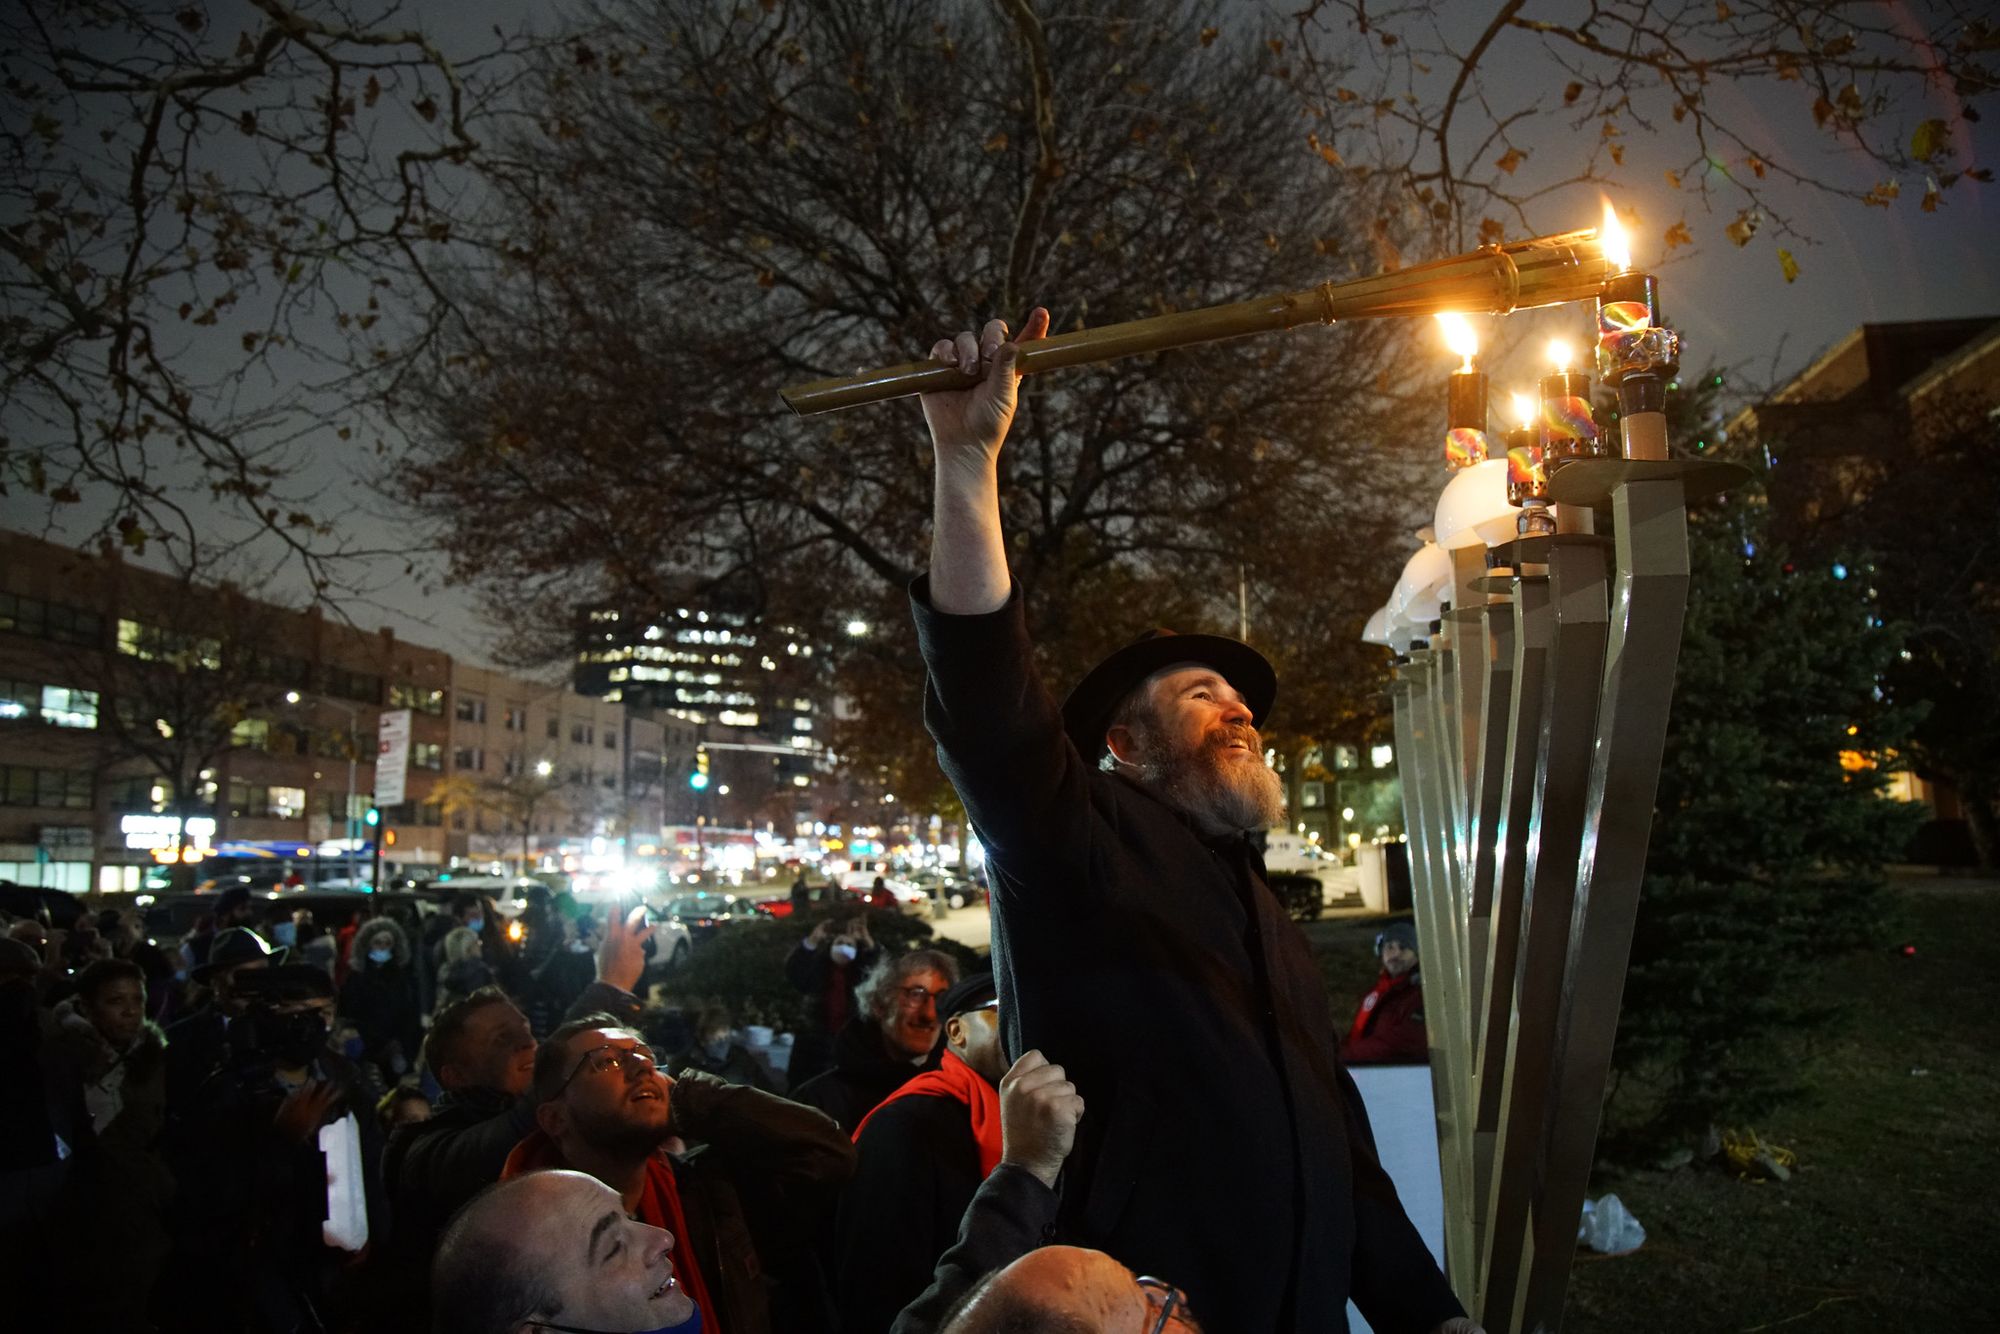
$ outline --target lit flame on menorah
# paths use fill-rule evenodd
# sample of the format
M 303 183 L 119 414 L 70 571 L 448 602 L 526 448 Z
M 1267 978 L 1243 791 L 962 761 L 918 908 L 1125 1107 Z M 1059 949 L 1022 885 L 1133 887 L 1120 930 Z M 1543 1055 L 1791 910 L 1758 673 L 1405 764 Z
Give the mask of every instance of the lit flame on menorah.
M 1056 336 L 1023 345 L 1019 367 L 1028 374 L 1337 319 L 1436 316 L 1460 365 L 1448 380 L 1444 483 L 1428 537 L 1362 635 L 1398 653 L 1393 690 L 1414 903 L 1422 955 L 1445 1210 L 1446 1273 L 1469 1311 L 1494 1334 L 1557 1330 L 1593 1155 L 1640 890 L 1687 592 L 1686 506 L 1748 476 L 1734 465 L 1670 456 L 1663 407 L 1679 358 L 1678 336 L 1663 325 L 1656 278 L 1634 270 L 1619 219 L 1607 203 L 1603 227 L 1497 246 L 1376 277 Z M 1514 393 L 1513 430 L 1488 431 L 1488 386 L 1467 312 L 1494 313 L 1593 300 L 1592 356 L 1556 340 L 1534 393 Z M 954 366 L 924 360 L 795 387 L 782 396 L 802 416 L 975 383 Z M 1606 441 L 1592 415 L 1590 364 L 1618 396 L 1618 440 Z

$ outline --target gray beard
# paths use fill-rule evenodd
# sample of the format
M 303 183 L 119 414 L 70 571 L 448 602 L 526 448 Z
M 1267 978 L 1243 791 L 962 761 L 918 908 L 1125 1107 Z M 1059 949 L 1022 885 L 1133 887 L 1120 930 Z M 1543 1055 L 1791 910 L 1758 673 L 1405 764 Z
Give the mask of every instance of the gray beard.
M 1160 751 L 1149 736 L 1142 740 L 1135 775 L 1138 782 L 1171 806 L 1190 817 L 1200 827 L 1215 833 L 1248 832 L 1274 827 L 1284 819 L 1284 795 L 1281 777 L 1260 761 L 1246 766 L 1223 760 L 1219 749 L 1206 745 L 1192 752 Z

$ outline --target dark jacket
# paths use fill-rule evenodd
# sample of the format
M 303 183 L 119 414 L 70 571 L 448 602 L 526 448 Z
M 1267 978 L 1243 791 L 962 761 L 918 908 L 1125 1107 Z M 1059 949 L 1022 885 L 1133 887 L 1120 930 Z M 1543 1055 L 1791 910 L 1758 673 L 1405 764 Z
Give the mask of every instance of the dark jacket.
M 166 1211 L 175 1186 L 160 1145 L 165 1117 L 165 1041 L 160 1028 L 148 1020 L 132 1049 L 116 1053 L 81 1014 L 66 1005 L 57 1013 L 54 1045 L 68 1049 L 61 1066 L 81 1091 L 91 1118 L 78 1131 L 106 1117 L 75 1144 L 55 1223 L 57 1264 L 52 1283 L 63 1294 L 64 1314 L 75 1328 L 106 1332 L 151 1329 L 147 1309 L 170 1248 Z M 105 1282 L 105 1256 L 116 1256 L 117 1282 Z
M 775 1094 L 783 1094 L 785 1090 L 785 1077 L 767 1065 L 763 1059 L 742 1044 L 732 1042 L 724 1056 L 717 1061 L 698 1045 L 682 1052 L 673 1059 L 676 1068 L 691 1068 L 716 1077 L 727 1083 L 745 1085 Z
M 1426 1064 L 1429 1058 L 1420 971 L 1414 968 L 1395 980 L 1380 995 L 1367 1017 L 1359 1036 L 1349 1035 L 1342 1040 L 1341 1057 L 1348 1064 Z
M 979 1151 L 964 1103 L 944 1096 L 908 1094 L 876 1110 L 856 1142 L 858 1161 L 854 1178 L 842 1195 L 836 1219 L 833 1269 L 837 1304 L 844 1334 L 879 1334 L 927 1287 L 937 1262 L 958 1235 L 960 1223 L 981 1182 Z
M 792 1099 L 825 1112 L 849 1135 L 868 1112 L 915 1074 L 935 1067 L 940 1057 L 936 1049 L 919 1065 L 890 1054 L 878 1023 L 870 1017 L 859 1017 L 851 1021 L 835 1041 L 834 1067 L 792 1089 Z
M 988 852 L 993 918 L 992 955 L 1009 1057 L 1035 1047 L 1064 1067 L 1088 1105 L 1063 1187 L 1064 1238 L 1106 1250 L 1136 1272 L 1155 1274 L 1184 1288 L 1212 1334 L 1341 1328 L 1350 1295 L 1380 1334 L 1422 1333 L 1462 1311 L 1376 1160 L 1360 1097 L 1338 1060 L 1328 997 L 1306 940 L 1266 885 L 1260 859 L 1244 837 L 1205 839 L 1178 810 L 1077 752 L 1035 670 L 1018 593 L 993 614 L 951 617 L 933 611 L 924 579 L 911 592 L 928 679 L 924 714 L 944 767 Z
M 168 1115 L 177 1121 L 192 1112 L 199 1090 L 223 1059 L 227 1049 L 228 1018 L 214 1005 L 209 1004 L 189 1013 L 165 1028 L 166 1055 L 165 1096 Z
M 855 959 L 844 965 L 834 962 L 827 944 L 814 948 L 801 941 L 788 955 L 785 965 L 787 979 L 807 999 L 808 1020 L 797 1036 L 787 1072 L 794 1088 L 826 1070 L 832 1065 L 835 1039 L 848 1020 L 862 1013 L 854 991 L 881 952 L 874 946 L 858 951 Z
M 1054 1239 L 1060 1198 L 1029 1171 L 1003 1162 L 977 1189 L 960 1222 L 954 1245 L 937 1261 L 928 1287 L 899 1314 L 890 1328 L 890 1334 L 933 1334 L 958 1301 L 985 1277 Z
M 362 1041 L 364 1058 L 375 1064 L 389 1082 L 415 1064 L 421 1040 L 418 991 L 414 972 L 400 961 L 377 966 L 363 959 L 353 962 L 345 982 L 340 986 L 338 1009 L 341 1016 L 353 1024 Z
M 287 1094 L 269 1064 L 235 1054 L 209 1078 L 198 1096 L 199 1122 L 190 1151 L 177 1174 L 186 1202 L 178 1224 L 184 1260 L 199 1254 L 215 1261 L 202 1274 L 178 1276 L 181 1298 L 205 1300 L 207 1309 L 177 1311 L 193 1325 L 272 1332 L 311 1328 L 315 1315 L 329 1325 L 339 1325 L 362 1297 L 352 1256 L 323 1242 L 327 1179 L 326 1159 L 315 1139 L 294 1142 L 277 1129 L 273 1120 Z M 335 1085 L 343 1094 L 321 1125 L 354 1115 L 360 1133 L 370 1242 L 386 1233 L 387 1215 L 379 1174 L 382 1145 L 373 1110 L 374 1096 L 356 1066 L 330 1050 L 314 1060 L 309 1077 Z M 230 1274 L 235 1282 L 215 1287 L 215 1274 Z

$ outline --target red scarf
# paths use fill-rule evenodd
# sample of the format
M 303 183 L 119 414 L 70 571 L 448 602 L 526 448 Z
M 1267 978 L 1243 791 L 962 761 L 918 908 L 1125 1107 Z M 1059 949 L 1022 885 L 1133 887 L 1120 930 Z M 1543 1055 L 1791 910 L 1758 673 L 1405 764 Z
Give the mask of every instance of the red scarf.
M 721 1326 L 693 1252 L 671 1165 L 663 1153 L 655 1153 L 647 1160 L 645 1181 L 633 1213 L 644 1223 L 667 1230 L 674 1238 L 671 1260 L 677 1281 L 701 1311 L 703 1334 L 721 1334 Z M 500 1179 L 506 1181 L 535 1170 L 570 1168 L 556 1143 L 538 1128 L 516 1145 L 505 1162 Z
M 1350 1040 L 1358 1039 L 1363 1036 L 1369 1020 L 1384 995 L 1402 981 L 1404 977 L 1393 977 L 1385 970 L 1380 973 L 1371 991 L 1362 998 L 1350 1032 Z
M 853 1138 L 857 1145 L 870 1119 L 886 1105 L 910 1094 L 952 1098 L 968 1108 L 971 1129 L 978 1144 L 982 1179 L 991 1174 L 1001 1159 L 1002 1141 L 998 1091 L 993 1085 L 952 1053 L 945 1051 L 939 1068 L 916 1075 L 870 1111 L 855 1129 Z

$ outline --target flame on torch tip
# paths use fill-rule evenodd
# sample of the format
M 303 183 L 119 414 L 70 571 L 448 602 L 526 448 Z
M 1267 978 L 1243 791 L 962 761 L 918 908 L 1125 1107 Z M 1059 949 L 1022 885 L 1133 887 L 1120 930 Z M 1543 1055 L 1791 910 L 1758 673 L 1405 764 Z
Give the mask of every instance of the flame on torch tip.
M 1568 341 L 1560 338 L 1554 338 L 1549 341 L 1547 355 L 1558 373 L 1567 372 L 1575 360 L 1574 350 Z
M 1603 203 L 1603 220 L 1600 230 L 1600 243 L 1606 259 L 1616 273 L 1628 273 L 1632 268 L 1630 241 L 1612 203 L 1606 198 Z
M 1516 417 L 1522 429 L 1527 429 L 1534 424 L 1537 409 L 1534 397 L 1527 393 L 1515 391 L 1511 396 Z
M 1441 312 L 1435 316 L 1443 332 L 1445 341 L 1449 349 L 1463 359 L 1463 371 L 1473 371 L 1473 361 L 1478 349 L 1478 338 L 1476 332 L 1464 316 L 1451 312 Z

